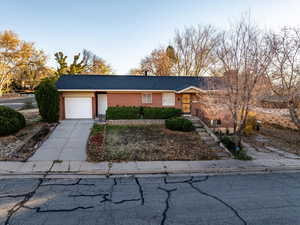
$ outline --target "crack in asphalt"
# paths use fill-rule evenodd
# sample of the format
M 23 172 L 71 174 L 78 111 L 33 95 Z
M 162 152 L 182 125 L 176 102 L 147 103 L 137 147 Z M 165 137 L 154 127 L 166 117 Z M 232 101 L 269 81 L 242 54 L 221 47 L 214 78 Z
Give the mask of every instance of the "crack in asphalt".
M 164 183 L 167 184 L 174 184 L 187 183 L 191 183 L 189 182 L 196 183 L 203 182 L 207 180 L 208 180 L 208 178 L 210 177 L 206 176 L 202 179 L 199 179 L 195 180 L 195 179 L 192 175 L 190 178 L 185 180 L 179 181 L 168 181 L 166 176 L 165 178 L 164 176 Z
M 55 184 L 57 183 L 50 184 L 43 184 L 40 186 L 77 186 L 75 185 L 82 186 L 95 186 L 95 184 L 90 184 L 88 183 L 84 184 L 80 183 L 82 180 L 82 178 L 79 178 L 75 183 L 65 184 Z
M 141 201 L 141 205 L 144 205 L 145 202 L 143 189 L 142 186 L 139 181 L 137 177 L 135 177 L 135 181 L 139 188 L 140 197 Z
M 247 221 L 238 213 L 238 211 L 229 204 L 220 198 L 214 195 L 208 193 L 195 186 L 193 181 L 189 182 L 187 182 L 191 187 L 192 188 L 198 192 L 199 193 L 203 195 L 211 198 L 218 201 L 219 202 L 231 210 L 238 218 L 244 225 L 247 225 Z M 207 179 L 202 181 L 206 181 L 208 178 L 207 176 Z
M 15 204 L 8 212 L 8 214 L 5 222 L 4 225 L 10 225 L 10 222 L 13 216 L 17 213 L 19 209 L 24 208 L 34 210 L 38 213 L 57 212 L 70 212 L 75 211 L 81 209 L 85 210 L 86 209 L 90 209 L 95 207 L 93 206 L 86 206 L 88 207 L 79 206 L 74 208 L 66 209 L 58 209 L 42 210 L 41 207 L 30 207 L 25 205 L 35 194 L 40 187 L 45 186 L 72 186 L 76 185 L 87 186 L 94 186 L 94 184 L 82 184 L 80 183 L 82 179 L 78 179 L 75 183 L 67 184 L 43 184 L 43 183 L 45 179 L 52 167 L 53 167 L 54 163 L 53 163 L 50 169 L 45 174 L 42 179 L 40 177 L 39 181 L 34 189 L 30 192 L 18 195 L 12 195 L 0 196 L 2 198 L 8 197 L 15 198 L 19 197 L 23 197 L 25 198 L 21 201 Z
M 1 195 L 0 198 L 15 198 L 24 197 L 27 196 L 25 195 L 29 193 L 24 193 L 25 194 L 12 195 L 8 194 L 10 195 Z
M 114 182 L 112 186 L 112 189 L 114 185 L 115 187 L 118 183 L 117 184 L 117 179 L 115 178 L 113 178 L 113 182 Z
M 29 193 L 24 194 L 24 199 L 14 205 L 8 212 L 7 217 L 5 221 L 4 225 L 9 225 L 12 217 L 19 211 L 19 209 L 23 207 L 34 195 L 41 186 L 44 180 L 52 169 L 55 163 L 53 162 L 48 171 L 44 174 L 42 178 L 39 178 L 39 180 L 36 186 L 33 190 L 28 192 Z
M 136 199 L 127 199 L 115 202 L 110 201 L 114 204 L 121 204 L 126 202 L 139 201 L 142 199 L 138 198 Z
M 8 212 L 8 214 L 6 220 L 4 224 L 7 225 L 11 224 L 10 223 L 11 218 L 16 214 L 18 210 L 24 206 L 24 204 L 30 200 L 36 192 L 42 183 L 43 181 L 44 180 L 40 178 L 39 181 L 36 186 L 33 190 L 29 192 L 24 195 L 24 199 L 21 201 L 15 204 Z
M 56 212 L 70 212 L 75 211 L 80 209 L 84 210 L 94 208 L 94 206 L 89 206 L 85 207 L 81 206 L 73 208 L 67 209 L 54 209 L 42 210 L 41 207 L 37 207 L 21 206 L 24 208 L 34 210 L 38 213 Z
M 115 201 L 112 201 L 111 197 L 109 198 L 107 197 L 111 195 L 108 193 L 102 195 L 103 200 L 99 201 L 101 202 L 99 203 L 110 202 L 114 204 L 121 204 L 127 202 L 137 201 L 141 201 L 141 198 L 126 199 L 114 202 Z
M 100 193 L 98 194 L 82 194 L 72 195 L 68 195 L 68 197 L 103 197 L 103 195 L 107 194 L 105 193 Z
M 102 197 L 103 199 L 99 202 L 101 203 L 108 202 L 106 201 L 111 202 L 112 202 L 112 199 L 111 198 L 107 198 L 107 196 L 111 195 L 108 193 L 104 194 Z
M 15 214 L 22 208 L 26 209 L 35 210 L 36 213 L 67 212 L 71 212 L 79 210 L 85 210 L 95 208 L 95 206 L 80 206 L 72 208 L 52 209 L 41 209 L 41 207 L 30 207 L 25 205 L 36 193 L 40 187 L 45 186 L 73 186 L 77 185 L 82 186 L 96 186 L 92 183 L 81 183 L 82 178 L 78 179 L 76 182 L 68 184 L 57 184 L 53 183 L 47 184 L 42 184 L 47 180 L 47 176 L 49 172 L 46 172 L 43 177 L 39 179 L 36 185 L 32 190 L 27 193 L 12 195 L 12 194 L 0 196 L 0 198 L 12 198 L 25 197 L 17 203 L 8 211 L 6 220 L 4 225 L 10 225 L 10 222 Z M 138 198 L 125 199 L 118 201 L 113 201 L 112 196 L 114 191 L 114 187 L 118 185 L 117 179 L 114 177 L 112 184 L 108 193 L 82 194 L 72 194 L 67 197 L 101 197 L 100 203 L 109 202 L 113 204 L 122 204 L 128 202 L 136 202 L 140 201 L 141 206 L 145 204 L 144 191 L 139 179 L 136 176 L 134 179 L 137 186 L 140 197 Z M 190 178 L 182 180 L 176 181 L 171 181 L 164 177 L 164 184 L 189 184 L 191 188 L 198 192 L 200 194 L 213 199 L 217 201 L 225 206 L 232 211 L 241 222 L 245 225 L 247 225 L 246 221 L 233 206 L 226 202 L 220 198 L 212 194 L 206 192 L 201 189 L 194 184 L 197 183 L 204 182 L 208 180 L 209 176 L 198 178 L 191 176 Z M 168 216 L 168 212 L 170 208 L 170 203 L 171 197 L 173 192 L 177 191 L 177 188 L 168 189 L 162 187 L 158 187 L 158 189 L 167 193 L 167 196 L 165 200 L 165 207 L 162 213 L 162 217 L 160 225 L 165 225 Z M 52 168 L 54 164 L 50 167 Z
M 218 197 L 203 191 L 199 188 L 194 185 L 194 183 L 198 183 L 207 181 L 209 177 L 210 176 L 206 176 L 202 179 L 195 179 L 192 175 L 190 178 L 185 180 L 179 181 L 168 181 L 166 176 L 165 178 L 164 176 L 164 183 L 167 184 L 175 184 L 186 183 L 188 184 L 195 190 L 199 193 L 203 195 L 214 199 L 221 203 L 231 210 L 239 219 L 245 225 L 247 225 L 247 223 L 245 219 L 239 214 L 237 210 L 220 198 Z
M 112 184 L 110 193 L 100 194 L 96 195 L 102 197 L 102 201 L 101 199 L 100 203 L 109 202 L 113 204 L 122 204 L 128 202 L 130 202 L 141 201 L 141 205 L 144 205 L 144 196 L 142 187 L 139 182 L 137 178 L 135 178 L 135 181 L 139 188 L 139 193 L 141 197 L 139 198 L 124 199 L 119 201 L 112 201 L 112 195 L 114 187 L 114 186 L 118 185 L 117 180 L 115 177 L 113 180 L 113 186 Z
M 166 206 L 164 210 L 162 215 L 162 219 L 160 225 L 164 225 L 167 218 L 167 213 L 170 207 L 170 203 L 169 202 L 171 197 L 171 193 L 177 190 L 177 188 L 170 189 L 166 189 L 161 187 L 158 187 L 158 189 L 163 191 L 167 193 L 167 197 L 165 201 Z

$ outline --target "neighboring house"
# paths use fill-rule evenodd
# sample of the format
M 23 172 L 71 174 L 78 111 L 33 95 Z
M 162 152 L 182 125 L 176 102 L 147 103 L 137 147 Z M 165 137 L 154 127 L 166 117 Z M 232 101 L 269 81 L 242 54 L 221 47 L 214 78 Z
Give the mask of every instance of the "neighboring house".
M 60 94 L 60 119 L 96 118 L 99 115 L 104 115 L 108 106 L 137 106 L 160 107 L 174 107 L 182 109 L 183 112 L 189 114 L 201 114 L 201 97 L 211 91 L 221 90 L 222 84 L 220 78 L 206 77 L 176 76 L 138 76 L 116 75 L 64 75 L 59 78 L 56 85 Z
M 260 100 L 260 105 L 258 106 L 261 106 L 265 108 L 288 108 L 289 99 L 287 96 L 269 95 L 267 96 L 263 96 Z M 296 99 L 297 103 L 299 106 L 300 108 L 300 93 L 296 95 Z

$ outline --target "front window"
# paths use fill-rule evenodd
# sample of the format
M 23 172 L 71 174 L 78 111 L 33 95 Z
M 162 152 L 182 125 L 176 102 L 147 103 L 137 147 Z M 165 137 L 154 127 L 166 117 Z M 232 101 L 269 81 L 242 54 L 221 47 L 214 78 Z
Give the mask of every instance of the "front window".
M 163 106 L 175 106 L 175 94 L 173 93 L 163 93 L 162 98 L 162 102 Z
M 142 96 L 142 103 L 145 104 L 152 104 L 152 94 L 150 93 L 143 93 Z

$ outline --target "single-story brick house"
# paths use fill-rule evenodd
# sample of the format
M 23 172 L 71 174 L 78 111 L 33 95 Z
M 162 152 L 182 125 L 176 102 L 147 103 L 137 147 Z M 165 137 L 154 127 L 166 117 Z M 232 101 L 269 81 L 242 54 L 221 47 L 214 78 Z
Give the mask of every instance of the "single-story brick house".
M 201 106 L 201 98 L 197 97 L 211 91 L 219 91 L 222 83 L 220 79 L 211 77 L 175 76 L 143 76 L 121 75 L 62 75 L 55 85 L 60 93 L 60 119 L 95 118 L 99 115 L 105 115 L 107 107 L 112 106 L 137 106 L 160 107 L 174 107 L 182 109 L 183 112 L 189 114 L 198 114 Z

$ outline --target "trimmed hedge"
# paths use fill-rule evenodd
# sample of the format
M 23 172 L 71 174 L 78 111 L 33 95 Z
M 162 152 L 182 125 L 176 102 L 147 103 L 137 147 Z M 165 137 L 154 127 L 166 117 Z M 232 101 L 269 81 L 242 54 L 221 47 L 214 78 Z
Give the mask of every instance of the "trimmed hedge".
M 8 107 L 4 106 L 0 106 L 0 136 L 7 135 L 14 133 L 25 127 L 26 123 L 24 116 L 20 113 Z
M 169 118 L 176 117 L 180 116 L 182 112 L 181 109 L 173 108 L 168 108 L 150 107 L 144 107 L 143 110 L 143 118 L 146 119 L 167 119 Z
M 181 110 L 176 108 L 150 107 L 132 107 L 120 106 L 122 107 L 116 106 L 118 107 L 108 107 L 107 111 L 106 112 L 106 118 L 111 120 L 124 119 L 166 119 L 180 116 L 182 112 Z
M 166 120 L 165 123 L 166 128 L 171 129 L 169 130 L 186 131 L 193 131 L 194 129 L 193 125 L 191 121 L 184 118 L 178 117 L 176 118 L 171 118 Z
M 39 111 L 40 114 L 43 120 L 43 121 L 51 123 L 53 122 L 57 122 L 59 119 L 59 94 L 55 86 L 54 81 L 54 80 L 49 79 L 45 79 L 38 85 L 35 91 L 35 97 L 38 105 Z
M 108 107 L 107 111 L 106 112 L 106 118 L 111 120 L 124 119 L 139 119 L 140 117 L 140 107 L 127 107 L 123 106 L 125 107 Z

